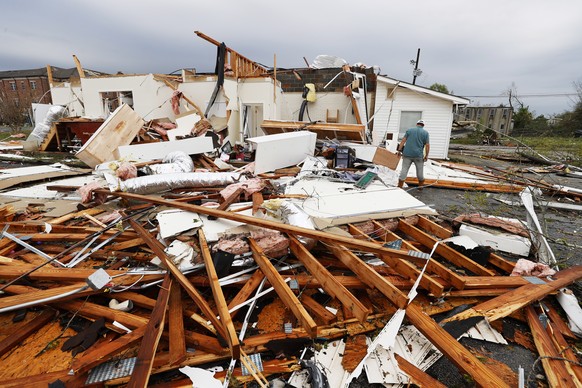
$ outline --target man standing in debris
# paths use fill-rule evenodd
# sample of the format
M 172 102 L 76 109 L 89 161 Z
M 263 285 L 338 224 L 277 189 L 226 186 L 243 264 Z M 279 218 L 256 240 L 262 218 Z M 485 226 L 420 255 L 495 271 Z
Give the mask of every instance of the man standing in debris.
M 427 160 L 430 149 L 429 138 L 429 134 L 424 128 L 424 120 L 419 120 L 415 127 L 408 129 L 405 134 L 397 149 L 403 158 L 401 171 L 399 177 L 398 187 L 403 187 L 404 182 L 408 174 L 409 168 L 413 162 L 415 165 L 419 190 L 421 190 L 424 183 L 424 175 L 423 171 L 424 163 Z

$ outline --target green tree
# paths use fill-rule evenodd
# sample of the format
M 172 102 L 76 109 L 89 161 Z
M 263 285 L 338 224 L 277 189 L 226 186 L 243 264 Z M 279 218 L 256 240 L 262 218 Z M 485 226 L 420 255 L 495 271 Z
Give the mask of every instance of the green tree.
M 514 124 L 514 134 L 527 134 L 528 129 L 531 129 L 531 126 L 534 119 L 534 114 L 529 110 L 529 106 L 521 106 L 513 116 Z
M 428 88 L 430 89 L 439 92 L 449 94 L 449 91 L 446 85 L 438 83 L 434 83 Z

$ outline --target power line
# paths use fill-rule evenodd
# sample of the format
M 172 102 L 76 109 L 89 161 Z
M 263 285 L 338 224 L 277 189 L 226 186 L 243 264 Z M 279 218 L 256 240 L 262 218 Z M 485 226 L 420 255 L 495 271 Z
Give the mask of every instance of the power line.
M 519 98 L 528 97 L 563 97 L 578 96 L 578 94 L 576 93 L 550 93 L 546 94 L 517 94 L 518 99 Z M 473 96 L 469 96 L 465 95 L 464 97 L 471 98 L 504 98 L 509 97 L 506 95 L 489 95 Z

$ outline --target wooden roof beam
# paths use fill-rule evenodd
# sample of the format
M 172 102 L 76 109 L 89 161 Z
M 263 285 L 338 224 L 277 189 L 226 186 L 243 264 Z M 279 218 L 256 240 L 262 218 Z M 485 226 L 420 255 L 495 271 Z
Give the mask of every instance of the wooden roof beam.
M 360 300 L 356 297 L 318 261 L 296 237 L 292 235 L 288 235 L 290 242 L 290 248 L 295 257 L 302 262 L 309 272 L 320 282 L 321 286 L 328 294 L 337 299 L 362 323 L 366 320 L 370 312 L 368 308 L 362 304 Z
M 168 316 L 168 328 L 169 346 L 170 364 L 174 365 L 178 364 L 186 359 L 186 348 L 185 333 L 182 302 L 181 288 L 178 282 L 173 282 L 170 290 Z
M 576 378 L 577 384 L 574 383 L 573 377 L 566 368 L 563 360 L 558 360 L 557 358 L 563 358 L 563 355 L 557 351 L 551 339 L 546 332 L 532 306 L 525 307 L 525 313 L 531 332 L 537 350 L 550 387 L 554 388 L 565 387 L 575 387 L 580 385 Z
M 395 270 L 400 274 L 414 281 L 421 275 L 421 271 L 419 270 L 412 264 L 407 261 L 387 255 L 379 255 L 380 259 Z M 436 296 L 441 296 L 444 291 L 444 286 L 426 274 L 422 274 L 422 278 L 419 285 L 424 289 L 427 290 Z M 350 224 L 350 230 L 361 236 L 365 236 L 377 244 L 383 244 L 380 242 L 372 240 L 369 236 L 355 226 Z M 464 285 L 464 283 L 457 283 L 457 285 Z M 375 225 L 379 226 L 380 224 L 376 223 Z M 435 260 L 431 259 L 431 263 Z M 420 259 L 424 262 L 426 260 Z M 412 249 L 416 251 L 418 249 Z
M 199 239 L 200 251 L 204 261 L 206 270 L 210 281 L 211 288 L 220 318 L 220 320 L 227 334 L 226 340 L 227 340 L 233 359 L 238 359 L 241 355 L 240 343 L 232 321 L 231 315 L 228 310 L 226 301 L 220 285 L 218 277 L 206 239 L 202 229 L 199 229 L 198 234 Z
M 77 56 L 73 54 L 73 58 L 78 72 L 80 78 L 85 78 L 85 73 Z
M 402 293 L 399 289 L 389 282 L 377 272 L 344 246 L 342 245 L 329 244 L 328 249 L 343 263 L 351 270 L 371 288 L 375 288 L 383 294 L 398 308 L 404 308 L 408 303 L 408 297 Z
M 255 292 L 261 283 L 265 275 L 260 271 L 255 271 L 249 279 L 245 281 L 243 286 L 234 298 L 232 298 L 228 305 L 228 309 L 229 311 L 236 306 L 248 300 L 252 293 Z M 231 317 L 235 318 L 234 317 L 241 310 L 237 309 L 231 313 Z
M 217 318 L 214 312 L 203 297 L 194 286 L 190 283 L 186 277 L 168 257 L 160 243 L 152 237 L 150 233 L 146 230 L 136 221 L 130 218 L 129 221 L 132 226 L 143 238 L 146 243 L 154 252 L 181 285 L 196 304 L 202 311 L 208 320 L 212 323 L 214 327 L 221 336 L 226 339 L 227 338 L 227 334 L 223 326 Z
M 77 375 L 81 374 L 98 365 L 109 360 L 111 358 L 120 352 L 128 348 L 141 339 L 145 333 L 147 324 L 143 324 L 143 325 L 128 333 L 110 342 L 106 343 L 90 348 L 77 357 L 72 361 L 70 373 Z
M 317 334 L 317 325 L 313 319 L 308 313 L 273 265 L 271 264 L 269 259 L 263 252 L 261 248 L 252 237 L 249 242 L 255 261 L 258 265 L 273 287 L 283 302 L 292 312 L 299 321 L 300 321 L 303 328 L 311 337 L 315 337 Z
M 243 223 L 250 225 L 259 226 L 285 233 L 290 233 L 295 235 L 308 237 L 328 243 L 337 243 L 360 250 L 370 252 L 377 254 L 385 254 L 393 257 L 404 258 L 411 258 L 408 254 L 399 250 L 387 248 L 372 242 L 358 240 L 351 237 L 342 236 L 311 229 L 281 223 L 269 220 L 226 211 L 222 211 L 215 209 L 192 204 L 175 201 L 171 201 L 156 197 L 122 192 L 113 192 L 103 189 L 96 189 L 95 193 L 105 193 L 109 195 L 171 207 L 202 214 L 214 216 Z
M 436 249 L 435 252 L 447 260 L 460 267 L 467 269 L 477 275 L 488 276 L 495 276 L 494 272 L 484 267 L 446 245 L 444 244 L 439 244 Z M 400 218 L 398 226 L 399 230 L 417 241 L 429 249 L 432 249 L 435 244 L 440 241 L 432 236 L 407 222 L 401 219 Z
M 443 320 L 442 323 L 452 321 L 463 320 L 468 318 L 481 316 L 485 318 L 490 322 L 505 317 L 531 303 L 541 299 L 547 295 L 574 282 L 582 277 L 582 265 L 578 265 L 558 272 L 553 276 L 553 280 L 543 284 L 537 284 L 529 283 L 497 297 L 479 304 L 452 317 Z
M 155 354 L 164 329 L 166 313 L 170 295 L 170 289 L 172 286 L 172 279 L 170 273 L 167 273 L 161 286 L 158 295 L 156 305 L 151 314 L 147 324 L 145 333 L 138 351 L 135 367 L 132 373 L 131 378 L 128 384 L 129 388 L 147 387 L 153 366 Z
M 429 258 L 430 261 L 427 267 L 426 271 L 435 274 L 448 283 L 457 289 L 462 290 L 465 286 L 465 281 L 464 277 L 460 276 L 432 258 Z M 400 236 L 397 235 L 384 227 L 376 221 L 371 221 L 375 226 L 384 231 L 385 236 L 390 236 L 395 239 L 400 239 Z M 434 288 L 437 288 L 431 285 L 433 289 L 429 288 L 421 281 L 420 286 L 430 291 L 436 296 L 440 296 L 445 289 L 441 284 L 436 290 L 441 289 L 440 293 L 435 293 Z M 403 245 L 407 247 L 409 250 L 416 251 L 421 251 L 408 241 L 403 240 Z M 417 265 L 423 266 L 426 260 L 420 257 Z M 399 263 L 399 267 L 395 267 L 399 272 L 405 274 L 401 267 L 405 267 Z M 411 279 L 416 279 L 417 275 Z M 426 279 L 424 283 L 427 283 Z
M 437 224 L 421 214 L 418 218 L 417 226 L 441 239 L 445 239 L 453 236 L 453 232 Z M 505 259 L 493 253 L 490 253 L 488 262 L 493 265 L 507 272 L 507 273 L 511 273 L 515 267 L 515 263 Z
M 509 387 L 494 371 L 489 368 L 478 359 L 459 342 L 446 331 L 436 322 L 422 311 L 422 309 L 415 304 L 411 303 L 407 307 L 405 311 L 408 319 L 420 332 L 454 364 L 462 371 L 472 376 L 477 385 L 481 387 Z

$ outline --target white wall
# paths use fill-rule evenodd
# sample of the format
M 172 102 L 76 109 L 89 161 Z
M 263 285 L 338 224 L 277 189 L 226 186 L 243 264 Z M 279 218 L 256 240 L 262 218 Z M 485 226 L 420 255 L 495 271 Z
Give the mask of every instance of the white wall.
M 85 112 L 83 106 L 80 102 L 79 99 L 83 100 L 83 98 L 80 85 L 73 86 L 68 81 L 57 85 L 51 89 L 51 96 L 53 105 L 58 105 L 65 106 L 68 110 L 70 117 L 85 116 Z
M 101 95 L 104 92 L 131 91 L 133 95 L 133 109 L 146 121 L 158 118 L 173 117 L 170 100 L 173 91 L 162 82 L 156 81 L 151 73 L 146 75 L 116 76 L 109 77 L 87 78 L 81 79 L 85 108 L 85 115 L 92 117 L 106 117 L 109 112 L 104 112 Z
M 447 100 L 401 87 L 397 88 L 392 100 L 387 100 L 387 84 L 378 81 L 376 92 L 376 114 L 374 119 L 373 144 L 378 145 L 384 138 L 386 132 L 394 134 L 393 139 L 397 138 L 399 128 L 401 111 L 421 111 L 425 126 L 430 136 L 430 152 L 429 157 L 435 159 L 446 159 L 448 155 L 448 150 L 453 117 L 452 111 L 453 103 Z M 395 151 L 395 141 L 389 149 Z

